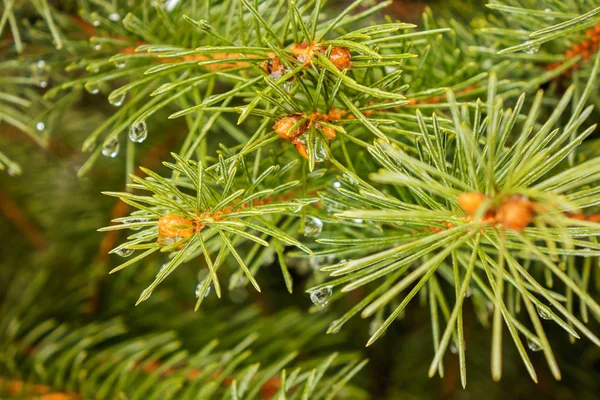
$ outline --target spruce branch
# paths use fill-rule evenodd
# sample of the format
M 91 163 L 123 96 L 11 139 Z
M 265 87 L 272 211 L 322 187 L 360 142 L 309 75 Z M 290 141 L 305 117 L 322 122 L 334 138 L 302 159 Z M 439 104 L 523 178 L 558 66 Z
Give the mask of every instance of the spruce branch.
M 478 101 L 475 110 L 475 119 L 470 119 L 467 107 L 460 110 L 453 93 L 447 92 L 455 128 L 449 133 L 443 133 L 436 125 L 432 135 L 418 112 L 424 151 L 412 156 L 397 146 L 379 141 L 368 149 L 384 168 L 370 175 L 370 180 L 389 187 L 386 193 L 359 185 L 353 190 L 338 188 L 337 192 L 349 200 L 335 200 L 328 194 L 322 195 L 324 201 L 340 203 L 339 219 L 353 221 L 368 221 L 384 233 L 376 241 L 363 234 L 351 239 L 337 238 L 317 239 L 322 244 L 338 246 L 338 257 L 356 257 L 321 269 L 331 274 L 333 279 L 309 290 L 340 287 L 343 293 L 369 284 L 373 292 L 329 328 L 335 333 L 350 317 L 359 313 L 366 319 L 385 307 L 403 291 L 412 289 L 372 336 L 369 345 L 379 338 L 415 295 L 432 283 L 437 270 L 452 269 L 445 260 L 451 255 L 464 272 L 464 279 L 450 279 L 458 296 L 440 343 L 436 340 L 436 355 L 430 369 L 430 375 L 437 371 L 449 340 L 461 336 L 457 321 L 466 291 L 484 290 L 494 309 L 492 367 L 493 378 L 501 377 L 501 320 L 505 322 L 529 372 L 535 381 L 536 376 L 519 336 L 523 335 L 544 352 L 555 377 L 560 380 L 560 374 L 536 310 L 546 319 L 554 320 L 571 335 L 578 337 L 575 327 L 596 344 L 600 343 L 597 337 L 563 306 L 569 296 L 561 296 L 536 281 L 545 268 L 588 307 L 600 310 L 598 304 L 582 289 L 580 281 L 563 272 L 563 263 L 576 257 L 598 256 L 595 242 L 584 238 L 600 234 L 594 217 L 581 211 L 597 202 L 595 185 L 591 192 L 587 185 L 600 179 L 597 157 L 577 166 L 569 167 L 563 163 L 580 142 L 595 129 L 582 127 L 591 109 L 583 110 L 588 93 L 573 101 L 572 88 L 567 91 L 550 117 L 541 125 L 536 124 L 538 103 L 542 101 L 541 95 L 537 96 L 530 114 L 519 118 L 524 98 L 520 98 L 514 110 L 502 110 L 500 100 L 495 96 L 496 80 L 492 74 L 488 85 L 489 93 L 486 110 Z M 505 283 L 521 294 L 536 333 L 530 334 L 506 306 Z M 552 128 L 566 112 L 570 103 L 576 105 L 564 128 Z M 490 279 L 489 286 L 481 281 L 471 282 L 481 268 Z M 533 262 L 529 273 L 522 268 L 523 262 Z M 546 307 L 543 301 L 549 301 L 556 310 Z M 465 369 L 461 367 L 463 385 L 465 381 Z M 575 272 L 575 263 L 569 263 L 571 270 Z M 548 174 L 559 167 L 560 173 Z
M 222 294 L 216 272 L 230 253 L 258 292 L 260 288 L 248 266 L 261 260 L 241 256 L 238 249 L 245 243 L 266 246 L 270 245 L 265 239 L 276 240 L 287 245 L 295 246 L 310 254 L 309 249 L 276 225 L 287 218 L 294 218 L 294 214 L 317 199 L 308 197 L 302 198 L 295 196 L 293 192 L 301 183 L 296 179 L 273 187 L 265 186 L 266 182 L 284 179 L 287 173 L 276 167 L 271 167 L 254 180 L 246 174 L 237 172 L 241 166 L 237 156 L 227 160 L 221 156 L 219 163 L 205 169 L 200 163 L 185 160 L 174 154 L 177 163 L 164 163 L 180 176 L 174 179 L 166 179 L 148 170 L 142 169 L 149 176 L 143 179 L 133 175 L 131 187 L 151 192 L 153 196 L 144 196 L 128 193 L 106 192 L 141 211 L 132 213 L 131 217 L 119 218 L 113 222 L 121 223 L 99 230 L 131 229 L 140 231 L 130 236 L 127 241 L 114 248 L 111 252 L 128 258 L 136 249 L 144 252 L 123 263 L 111 272 L 115 272 L 136 263 L 156 251 L 174 252 L 172 259 L 158 275 L 155 280 L 142 294 L 138 303 L 147 299 L 155 288 L 160 283 L 182 263 L 202 255 L 211 273 L 201 285 L 203 293 L 207 291 L 212 283 L 219 298 Z M 210 253 L 220 249 L 214 262 Z M 199 296 L 198 306 L 204 296 Z
M 0 315 L 0 367 L 2 371 L 0 389 L 3 396 L 52 395 L 67 399 L 85 397 L 106 398 L 154 396 L 182 399 L 193 398 L 266 399 L 282 397 L 295 398 L 332 399 L 342 391 L 354 398 L 366 398 L 365 393 L 347 384 L 349 379 L 363 368 L 367 362 L 352 354 L 327 353 L 313 344 L 324 322 L 289 309 L 272 316 L 262 316 L 254 306 L 238 310 L 226 309 L 205 315 L 191 325 L 204 327 L 196 332 L 193 344 L 183 340 L 187 328 L 181 325 L 179 331 L 154 330 L 140 334 L 119 318 L 89 323 L 66 323 L 56 319 L 33 320 L 23 306 L 34 304 L 40 293 L 47 289 L 48 275 L 41 274 L 34 279 L 21 279 L 13 281 Z M 37 309 L 40 318 L 57 306 L 49 304 Z M 283 332 L 292 333 L 296 338 L 293 345 L 280 338 Z M 229 326 L 220 323 L 226 315 Z

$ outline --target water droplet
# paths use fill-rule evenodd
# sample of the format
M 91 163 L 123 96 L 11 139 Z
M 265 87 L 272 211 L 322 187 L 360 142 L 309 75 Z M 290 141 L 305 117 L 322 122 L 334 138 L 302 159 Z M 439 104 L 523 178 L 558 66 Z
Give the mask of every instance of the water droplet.
M 196 298 L 199 298 L 202 294 L 202 283 L 198 283 L 197 287 L 196 285 L 195 294 Z M 208 286 L 204 295 L 205 299 L 210 294 L 211 290 L 211 286 Z
M 104 143 L 104 145 L 102 149 L 102 154 L 107 157 L 111 158 L 115 158 L 118 155 L 120 146 L 119 142 L 117 139 L 113 139 L 109 141 Z
M 128 224 L 140 223 L 144 223 L 148 221 L 148 219 L 146 218 L 132 218 L 127 221 Z M 139 230 L 143 227 L 141 226 L 133 226 L 129 228 L 133 230 Z
M 537 311 L 539 316 L 543 319 L 548 320 L 552 320 L 552 317 L 548 310 L 541 306 L 537 306 Z
M 132 255 L 134 251 L 133 249 L 123 248 L 119 249 L 115 252 L 115 253 L 121 257 L 128 257 Z
M 36 129 L 41 132 L 42 131 L 45 129 L 45 124 L 42 122 L 40 121 L 36 123 Z
M 130 128 L 129 135 L 129 139 L 133 142 L 138 143 L 142 143 L 147 138 L 148 134 L 147 126 L 144 120 L 139 122 L 132 124 Z
M 554 16 L 549 15 L 544 18 L 548 21 L 550 21 L 554 20 Z M 549 8 L 547 8 L 543 11 L 546 13 L 550 13 L 553 11 Z
M 288 93 L 292 91 L 293 86 L 293 82 L 289 81 L 285 81 L 287 82 L 282 83 L 282 88 Z M 285 72 L 287 73 L 287 69 Z
M 97 44 L 93 46 L 93 48 L 95 51 L 99 51 L 102 50 L 102 46 L 101 44 Z
M 114 65 L 118 68 L 121 69 L 126 67 L 127 63 L 124 59 L 118 59 L 114 61 Z
M 171 12 L 175 9 L 175 7 L 179 4 L 180 0 L 164 0 L 165 6 L 166 11 Z
M 529 45 L 523 50 L 528 54 L 533 54 L 537 52 L 540 48 L 540 45 L 538 44 L 534 44 L 530 41 L 524 43 Z
M 449 349 L 452 354 L 457 354 L 458 352 L 458 348 L 457 346 L 454 342 L 450 344 Z
M 85 88 L 87 92 L 93 95 L 98 94 L 100 90 L 99 86 L 98 86 L 97 82 L 92 81 L 88 81 L 85 85 Z
M 541 351 L 542 349 L 541 344 L 540 346 L 539 342 L 529 339 L 528 338 L 527 344 L 529 349 L 534 352 Z
M 309 58 L 304 54 L 300 54 L 296 57 L 299 63 L 304 64 L 308 62 L 309 60 Z
M 318 140 L 316 141 L 315 154 L 315 161 L 317 162 L 321 162 L 327 159 L 328 157 L 327 148 L 323 140 Z
M 108 20 L 115 22 L 120 20 L 121 18 L 120 14 L 116 13 L 118 12 L 114 12 L 110 14 L 109 14 L 108 18 L 110 19 Z
M 160 268 L 159 273 L 164 271 L 167 268 L 168 264 L 169 263 L 164 263 Z
M 145 289 L 140 296 L 139 302 L 143 302 L 147 300 L 148 300 L 152 293 L 153 292 L 147 292 Z
M 112 95 L 108 97 L 108 100 L 110 104 L 116 107 L 120 107 L 123 103 L 125 98 L 125 93 L 120 93 L 122 94 L 113 95 L 115 96 Z
M 323 307 L 328 304 L 330 299 L 332 295 L 332 286 L 327 286 L 320 289 L 310 292 L 310 298 L 313 303 L 318 306 Z
M 35 63 L 31 66 L 32 74 L 32 78 L 39 86 L 43 88 L 47 87 L 50 71 L 44 60 L 40 60 Z
M 318 236 L 321 232 L 323 227 L 323 223 L 319 218 L 310 216 L 306 219 L 304 227 L 304 236 L 309 237 L 314 237 Z
M 361 224 L 365 221 L 362 219 L 353 219 L 353 222 L 359 224 Z
M 340 188 L 342 186 L 340 182 L 339 181 L 335 181 L 333 184 L 333 187 L 336 189 Z
M 95 27 L 99 27 L 101 23 L 99 19 L 95 19 L 92 21 L 92 25 Z
M 471 297 L 472 293 L 470 285 L 467 289 L 467 290 L 465 294 L 465 298 L 467 298 Z
M 159 235 L 157 242 L 159 245 L 165 247 L 170 246 L 174 244 L 182 238 L 178 236 L 172 236 L 174 237 L 168 236 L 161 236 Z

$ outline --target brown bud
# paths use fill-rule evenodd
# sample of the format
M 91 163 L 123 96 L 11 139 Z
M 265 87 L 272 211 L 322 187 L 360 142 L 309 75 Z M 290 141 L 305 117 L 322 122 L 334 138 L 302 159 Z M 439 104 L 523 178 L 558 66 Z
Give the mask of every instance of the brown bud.
M 306 41 L 301 43 L 292 45 L 290 50 L 295 56 L 297 60 L 305 66 L 309 66 L 311 63 L 311 59 L 313 58 L 315 49 L 319 49 L 321 45 L 319 45 L 314 42 L 309 45 Z
M 278 79 L 282 77 L 286 71 L 285 66 L 281 63 L 280 58 L 274 57 L 268 60 L 263 64 L 263 68 L 268 75 L 274 79 Z
M 296 138 L 302 135 L 306 131 L 308 124 L 306 121 L 298 126 L 292 131 L 291 130 L 294 125 L 300 121 L 303 117 L 299 115 L 291 115 L 280 118 L 276 121 L 273 128 L 278 135 L 282 138 L 291 141 Z
M 262 399 L 266 400 L 270 400 L 276 395 L 279 390 L 281 386 L 281 381 L 279 377 L 275 376 L 266 381 L 260 389 Z
M 329 59 L 339 70 L 347 69 L 351 69 L 351 55 L 347 48 L 341 47 L 333 47 L 330 52 Z

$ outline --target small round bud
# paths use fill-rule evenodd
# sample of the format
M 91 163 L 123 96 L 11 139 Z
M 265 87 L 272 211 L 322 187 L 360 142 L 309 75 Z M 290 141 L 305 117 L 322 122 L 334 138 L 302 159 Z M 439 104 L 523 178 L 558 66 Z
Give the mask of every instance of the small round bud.
M 351 55 L 347 48 L 341 47 L 333 47 L 330 52 L 329 59 L 339 70 L 350 69 L 351 67 Z
M 182 218 L 178 216 L 167 214 L 159 219 L 158 222 L 159 237 L 187 237 L 191 236 L 194 232 L 193 221 L 186 219 Z
M 276 121 L 273 128 L 278 135 L 282 138 L 291 141 L 296 138 L 302 135 L 306 130 L 308 125 L 306 121 L 298 126 L 292 131 L 293 126 L 299 122 L 303 117 L 299 115 L 290 115 L 281 118 Z
M 502 202 L 498 208 L 496 214 L 496 221 L 504 227 L 504 228 L 511 229 L 518 231 L 522 230 L 531 223 L 533 216 L 533 212 L 532 205 L 530 201 L 521 197 L 509 197 Z
M 487 199 L 487 196 L 481 193 L 475 192 L 470 192 L 468 193 L 463 193 L 458 196 L 458 201 L 461 208 L 470 216 L 474 216 L 477 212 L 482 203 Z
M 291 46 L 290 51 L 294 54 L 296 59 L 305 66 L 309 66 L 314 55 L 314 50 L 317 45 L 313 42 L 310 46 L 306 41 L 301 43 L 295 44 Z

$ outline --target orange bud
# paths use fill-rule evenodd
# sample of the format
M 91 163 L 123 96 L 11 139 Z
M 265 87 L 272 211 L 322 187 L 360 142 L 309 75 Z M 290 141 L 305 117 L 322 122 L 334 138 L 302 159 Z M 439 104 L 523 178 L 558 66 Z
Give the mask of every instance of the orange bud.
M 330 52 L 329 59 L 339 70 L 347 69 L 351 69 L 351 55 L 347 48 L 341 47 L 333 47 Z
M 298 151 L 304 158 L 309 159 L 309 158 L 306 145 L 304 142 L 304 141 L 297 139 L 299 140 L 294 140 L 293 145 L 294 143 L 294 145 Z
M 75 396 L 71 396 L 67 394 L 63 393 L 51 393 L 44 395 L 39 398 L 41 400 L 70 400 L 75 399 Z
M 333 108 L 332 108 L 327 115 L 328 119 L 331 120 L 341 120 L 343 117 L 343 111 Z
M 568 217 L 568 218 L 576 220 L 585 220 L 586 218 L 586 216 L 582 213 L 570 213 L 568 212 L 564 214 Z
M 171 238 L 176 237 L 188 237 L 194 234 L 194 230 L 193 225 L 193 221 L 186 219 L 182 218 L 178 216 L 167 214 L 158 220 L 159 237 L 167 237 Z M 185 227 L 189 225 L 189 228 Z
M 279 377 L 272 377 L 261 387 L 260 391 L 261 395 L 264 400 L 271 400 L 279 390 L 281 386 L 281 381 Z
M 498 208 L 496 214 L 496 219 L 504 228 L 511 229 L 518 231 L 522 230 L 531 223 L 533 216 L 533 212 L 531 202 L 524 198 L 516 196 L 511 196 L 503 201 Z
M 585 50 L 581 52 L 582 56 L 585 61 L 589 61 L 590 59 L 590 52 L 587 50 Z
M 273 57 L 268 60 L 263 64 L 263 68 L 267 74 L 269 74 L 272 79 L 278 79 L 285 74 L 286 70 L 285 66 L 281 62 L 279 58 Z
M 487 196 L 481 193 L 475 192 L 470 192 L 468 193 L 463 193 L 458 196 L 458 201 L 461 208 L 470 216 L 474 216 L 477 212 L 482 203 L 487 199 Z
M 282 138 L 291 141 L 296 138 L 302 135 L 306 131 L 308 124 L 307 122 L 301 124 L 293 131 L 291 131 L 292 127 L 302 119 L 302 116 L 298 115 L 291 115 L 280 118 L 276 121 L 273 128 L 278 135 Z
M 332 140 L 336 135 L 336 131 L 332 128 L 331 127 L 318 124 L 317 123 L 316 127 L 321 130 L 326 137 L 330 140 Z

